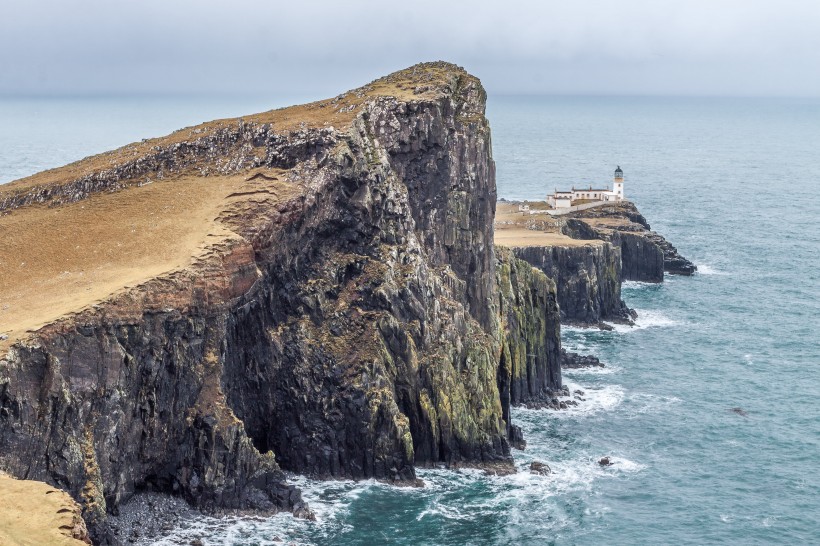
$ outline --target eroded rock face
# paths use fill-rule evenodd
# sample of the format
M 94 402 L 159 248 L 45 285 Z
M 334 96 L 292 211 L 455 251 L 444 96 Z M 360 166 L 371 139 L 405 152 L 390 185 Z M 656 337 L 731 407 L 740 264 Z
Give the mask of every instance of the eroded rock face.
M 503 337 L 502 350 L 498 372 L 498 381 L 503 407 L 551 399 L 562 387 L 560 360 L 560 316 L 557 298 L 556 284 L 542 272 L 523 260 L 515 258 L 511 249 L 496 247 L 498 262 L 497 266 Z M 505 414 L 505 421 L 510 422 L 509 416 Z
M 0 202 L 7 213 L 30 203 L 60 204 L 85 199 L 89 193 L 127 188 L 143 180 L 195 171 L 200 176 L 246 172 L 250 169 L 287 169 L 288 196 L 275 198 L 276 187 L 236 193 L 221 217 L 236 235 L 207 250 L 192 266 L 149 281 L 44 327 L 0 357 L 0 466 L 15 474 L 60 484 L 82 503 L 85 517 L 100 540 L 106 540 L 104 517 L 137 490 L 155 490 L 180 494 L 198 507 L 305 511 L 298 491 L 285 483 L 281 468 L 322 477 L 378 478 L 413 483 L 415 464 L 510 465 L 510 439 L 521 440 L 509 421 L 509 403 L 560 384 L 554 286 L 544 277 L 513 263 L 500 299 L 491 231 L 496 198 L 488 121 L 484 117 L 485 94 L 478 80 L 449 64 L 417 66 L 369 86 L 396 88 L 396 96 L 368 96 L 368 88 L 356 91 L 355 115 L 347 125 L 287 129 L 241 121 L 183 142 L 151 146 L 145 156 L 99 171 L 69 174 L 59 183 L 24 186 Z M 511 300 L 529 306 L 533 316 L 512 309 Z M 516 320 L 512 335 L 503 336 L 501 326 Z M 534 363 L 525 362 L 522 351 L 537 353 Z M 498 378 L 503 352 L 504 363 L 509 379 Z
M 628 322 L 634 317 L 621 298 L 621 249 L 608 243 L 573 246 L 518 247 L 513 249 L 515 256 L 525 261 L 544 272 L 547 276 L 555 281 L 560 309 L 561 320 L 565 322 L 594 325 L 604 321 Z
M 498 353 L 498 327 L 492 302 L 495 296 L 495 267 L 491 231 L 495 189 L 488 128 L 482 113 L 484 96 L 476 80 L 458 83 L 447 101 L 411 105 L 382 99 L 356 121 L 354 132 L 339 146 L 332 175 L 308 203 L 297 225 L 261 251 L 264 278 L 248 292 L 229 322 L 226 357 L 227 397 L 260 450 L 273 449 L 283 468 L 324 477 L 373 477 L 412 482 L 414 464 L 506 461 L 509 457 L 506 427 L 494 379 Z
M 650 230 L 649 225 L 631 201 L 597 207 L 573 213 L 559 219 L 561 233 L 573 239 L 590 241 L 590 244 L 517 247 L 513 249 L 516 256 L 541 270 L 556 283 L 562 321 L 575 324 L 604 326 L 603 321 L 630 323 L 637 315 L 626 306 L 621 297 L 621 282 L 625 280 L 648 282 L 663 282 L 664 272 L 690 275 L 697 269 L 693 264 L 681 256 L 673 246 L 660 235 Z

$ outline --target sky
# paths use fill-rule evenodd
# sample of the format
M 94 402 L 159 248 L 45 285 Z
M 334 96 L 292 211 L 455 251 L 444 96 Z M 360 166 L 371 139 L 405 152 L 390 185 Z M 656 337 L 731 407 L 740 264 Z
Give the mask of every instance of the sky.
M 324 1 L 218 0 L 42 0 L 30 2 L 7 0 L 0 2 L 0 95 L 267 95 L 313 95 L 325 98 L 420 61 L 445 60 L 461 65 L 481 79 L 489 92 L 501 94 L 820 96 L 820 0 L 501 0 L 485 1 L 405 0 L 401 2 L 362 0 Z

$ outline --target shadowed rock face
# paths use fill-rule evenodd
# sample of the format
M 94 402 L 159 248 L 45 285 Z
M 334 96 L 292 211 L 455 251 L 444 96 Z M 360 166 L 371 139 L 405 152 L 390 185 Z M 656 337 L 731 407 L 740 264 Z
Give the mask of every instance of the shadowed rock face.
M 518 247 L 513 249 L 514 255 L 542 271 L 556 283 L 561 321 L 591 325 L 599 323 L 604 320 L 629 322 L 633 317 L 621 298 L 621 259 L 620 248 L 606 243 L 578 246 Z
M 515 258 L 511 250 L 503 247 L 496 247 L 500 311 L 502 323 L 502 350 L 498 370 L 498 384 L 506 423 L 510 421 L 508 410 L 509 406 L 550 400 L 562 387 L 561 373 L 560 318 L 555 283 L 542 272 L 523 260 Z M 517 444 L 521 443 L 520 431 L 514 426 L 510 431 L 510 439 Z
M 495 265 L 491 242 L 495 191 L 488 127 L 483 115 L 484 94 L 476 79 L 455 79 L 446 100 L 409 105 L 395 100 L 380 100 L 355 122 L 352 133 L 337 148 L 335 162 L 324 168 L 328 179 L 311 198 L 294 228 L 278 236 L 274 245 L 260 251 L 263 279 L 244 295 L 238 311 L 229 318 L 226 357 L 226 389 L 229 402 L 261 451 L 272 449 L 283 468 L 320 476 L 377 477 L 400 481 L 414 480 L 413 464 L 468 462 L 478 463 L 509 459 L 506 429 L 494 380 L 498 351 L 498 326 L 492 301 L 495 296 Z
M 509 405 L 560 387 L 558 325 L 555 287 L 546 277 L 508 255 L 497 267 L 492 231 L 496 194 L 484 92 L 478 80 L 453 65 L 434 63 L 413 67 L 325 103 L 245 120 L 228 120 L 75 164 L 9 187 L 0 198 L 5 214 L 18 214 L 33 202 L 62 207 L 103 191 L 123 191 L 149 178 L 172 183 L 175 176 L 225 176 L 248 173 L 218 217 L 233 235 L 205 248 L 189 267 L 149 280 L 47 325 L 0 352 L 0 466 L 19 476 L 41 479 L 65 488 L 83 504 L 84 516 L 99 540 L 106 540 L 104 517 L 139 489 L 180 494 L 199 507 L 305 510 L 298 491 L 285 483 L 281 468 L 322 477 L 380 478 L 400 482 L 414 482 L 414 466 L 439 463 L 489 465 L 510 464 L 510 441 L 522 440 L 509 419 Z M 331 111 L 333 127 L 317 115 Z

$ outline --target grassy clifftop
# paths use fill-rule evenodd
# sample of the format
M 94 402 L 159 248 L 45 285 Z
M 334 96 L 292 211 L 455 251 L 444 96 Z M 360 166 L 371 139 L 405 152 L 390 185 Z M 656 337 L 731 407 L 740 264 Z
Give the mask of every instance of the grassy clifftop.
M 64 546 L 83 546 L 90 543 L 79 505 L 65 492 L 38 481 L 18 480 L 0 473 L 0 544 L 7 546 L 39 546 L 43 545 Z
M 241 117 L 215 120 L 179 130 L 162 137 L 148 139 L 84 159 L 59 168 L 47 170 L 19 180 L 0 186 L 0 204 L 11 196 L 29 192 L 44 191 L 50 186 L 65 184 L 71 181 L 127 165 L 154 154 L 160 149 L 166 149 L 182 143 L 196 144 L 220 132 L 233 130 L 244 125 L 269 125 L 276 133 L 286 133 L 301 130 L 327 128 L 344 129 L 353 121 L 364 103 L 383 97 L 391 97 L 407 102 L 416 100 L 433 99 L 449 94 L 466 80 L 479 81 L 458 66 L 444 62 L 430 62 L 415 65 L 329 99 L 262 112 Z
M 63 316 L 94 305 L 122 291 L 162 275 L 187 268 L 217 247 L 236 246 L 254 230 L 247 222 L 249 209 L 288 208 L 307 193 L 305 177 L 297 171 L 300 162 L 315 148 L 325 148 L 323 158 L 333 153 L 340 134 L 346 133 L 367 102 L 391 100 L 407 103 L 435 100 L 454 93 L 467 81 L 481 84 L 456 65 L 440 62 L 418 64 L 327 100 L 230 119 L 216 120 L 180 130 L 166 136 L 136 143 L 0 186 L 0 332 L 0 352 L 29 333 Z

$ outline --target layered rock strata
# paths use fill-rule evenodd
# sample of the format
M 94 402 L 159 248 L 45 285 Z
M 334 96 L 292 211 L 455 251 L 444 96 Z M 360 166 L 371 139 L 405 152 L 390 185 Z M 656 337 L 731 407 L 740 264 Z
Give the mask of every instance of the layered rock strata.
M 689 275 L 695 271 L 695 266 L 680 255 L 674 247 L 660 235 L 652 231 L 645 219 L 630 201 L 597 207 L 554 217 L 536 211 L 546 203 L 528 203 L 534 213 L 517 211 L 517 203 L 501 202 L 496 238 L 501 245 L 511 248 L 515 255 L 543 271 L 547 276 L 555 280 L 562 321 L 578 325 L 607 327 L 607 322 L 631 323 L 636 316 L 621 299 L 621 281 L 663 282 L 664 272 Z
M 0 466 L 17 476 L 35 478 L 63 487 L 82 503 L 84 516 L 100 541 L 117 542 L 106 530 L 105 517 L 137 491 L 174 492 L 200 508 L 285 509 L 307 515 L 298 491 L 286 483 L 282 469 L 323 477 L 375 478 L 414 484 L 416 465 L 511 465 L 510 441 L 520 445 L 520 433 L 510 422 L 509 405 L 560 387 L 555 286 L 545 276 L 507 255 L 498 266 L 492 243 L 496 193 L 484 92 L 479 81 L 454 65 L 433 63 L 415 66 L 328 101 L 194 127 L 12 183 L 0 189 L 0 221 L 37 234 L 45 209 L 70 220 L 90 210 L 99 215 L 96 223 L 79 222 L 75 236 L 94 248 L 73 271 L 70 259 L 84 248 L 57 245 L 51 250 L 65 270 L 62 277 L 83 286 L 80 272 L 91 271 L 109 283 L 98 299 L 44 280 L 43 288 L 27 286 L 25 275 L 0 286 L 0 298 L 46 290 L 48 305 L 2 308 L 0 328 L 8 338 L 0 346 Z M 154 230 L 191 221 L 188 214 L 174 217 L 180 194 L 206 221 L 186 228 L 186 239 Z M 155 267 L 147 280 L 118 262 L 122 246 Z M 122 239 L 111 240 L 111 227 L 127 221 L 136 224 Z M 17 254 L 39 243 L 23 238 Z

